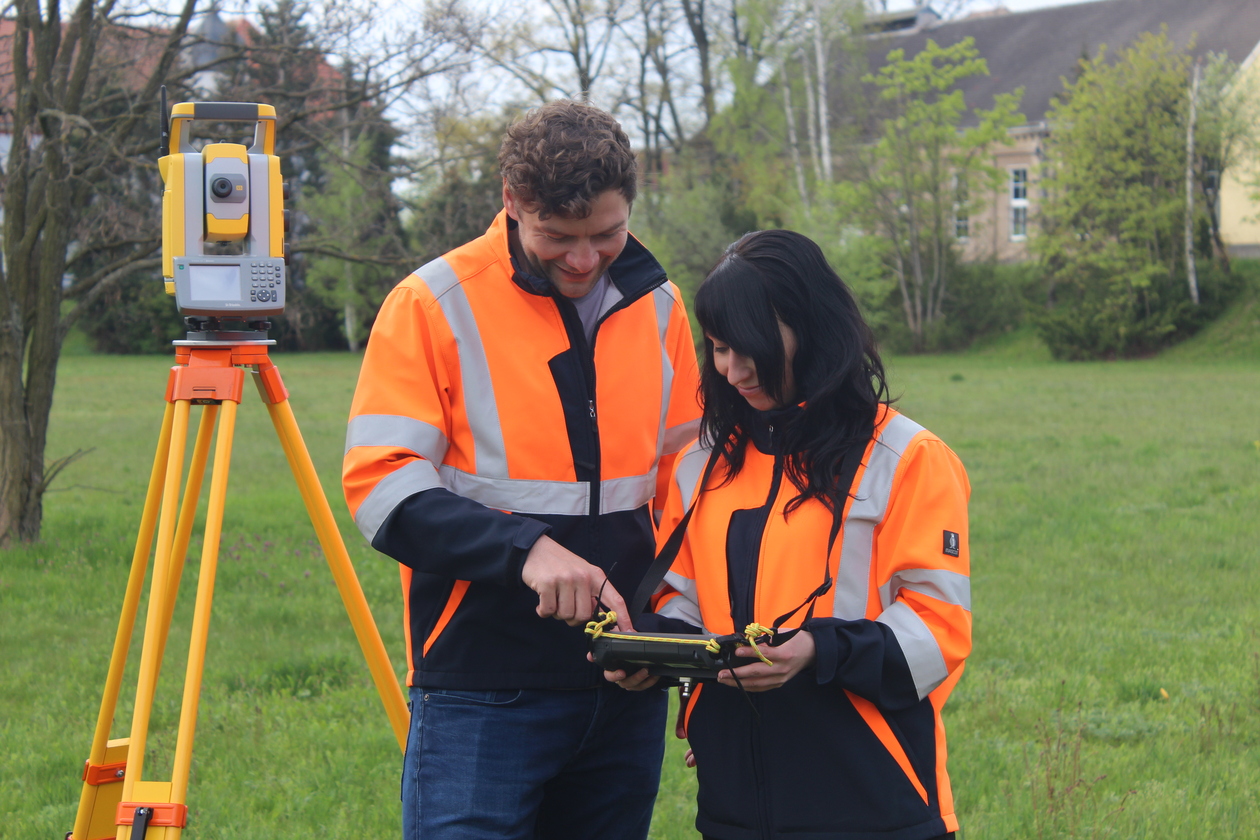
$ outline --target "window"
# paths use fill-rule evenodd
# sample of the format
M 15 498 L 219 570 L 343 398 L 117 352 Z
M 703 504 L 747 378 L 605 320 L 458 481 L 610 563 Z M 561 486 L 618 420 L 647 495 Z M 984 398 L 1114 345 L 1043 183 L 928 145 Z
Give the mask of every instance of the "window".
M 957 239 L 964 240 L 969 239 L 969 213 L 967 205 L 969 194 L 966 176 L 955 174 L 953 182 L 954 199 L 953 203 L 954 219 L 954 234 Z
M 1021 241 L 1026 239 L 1027 233 L 1028 203 L 1028 170 L 1024 168 L 1010 169 L 1010 241 Z

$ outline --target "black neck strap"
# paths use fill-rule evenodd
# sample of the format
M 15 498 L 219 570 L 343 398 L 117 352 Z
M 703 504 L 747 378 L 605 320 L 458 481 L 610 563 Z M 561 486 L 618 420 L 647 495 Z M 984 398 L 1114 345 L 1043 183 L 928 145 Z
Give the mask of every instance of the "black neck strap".
M 710 453 L 700 481 L 696 488 L 690 505 L 682 518 L 678 523 L 646 572 L 628 605 L 632 622 L 646 609 L 649 600 L 672 565 L 679 551 L 689 522 L 705 486 L 706 486 L 719 457 L 720 449 L 716 447 Z
M 808 596 L 801 604 L 776 619 L 771 629 L 777 632 L 780 626 L 802 608 L 808 605 L 805 622 L 809 621 L 814 615 L 815 602 L 830 590 L 834 582 L 830 572 L 830 556 L 844 520 L 844 510 L 848 495 L 855 495 L 852 485 L 865 448 L 864 441 L 850 446 L 842 457 L 841 470 L 837 480 L 837 487 L 842 487 L 851 492 L 835 500 L 831 527 L 829 535 L 826 553 L 823 558 L 824 576 L 822 584 Z

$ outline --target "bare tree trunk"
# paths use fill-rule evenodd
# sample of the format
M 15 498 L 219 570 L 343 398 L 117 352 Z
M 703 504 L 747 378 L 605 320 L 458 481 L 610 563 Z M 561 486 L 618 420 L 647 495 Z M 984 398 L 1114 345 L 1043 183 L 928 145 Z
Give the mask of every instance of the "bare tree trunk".
M 932 169 L 931 183 L 936 185 L 932 191 L 932 273 L 928 312 L 929 323 L 943 318 L 943 304 L 947 279 L 946 273 L 947 257 L 950 239 L 948 238 L 946 197 L 939 186 L 945 182 L 941 168 L 940 157 L 936 156 Z M 949 210 L 948 216 L 952 218 L 953 201 L 948 204 Z
M 596 9 L 586 0 L 543 0 L 553 13 L 564 37 L 564 47 L 558 51 L 568 54 L 573 62 L 579 89 L 576 94 L 584 101 L 589 101 L 594 84 L 600 77 L 611 46 L 615 30 L 620 23 L 623 0 L 606 0 L 602 9 Z
M 785 115 L 788 137 L 788 141 L 796 179 L 799 196 L 807 217 L 810 211 L 810 205 L 803 166 L 798 143 L 797 134 L 796 118 L 791 99 L 791 81 L 788 75 L 786 62 L 781 69 Z
M 343 309 L 344 326 L 349 353 L 355 353 L 359 352 L 359 342 L 357 336 L 357 310 L 354 302 L 355 288 L 353 276 L 353 265 L 347 260 L 345 264 L 346 282 L 346 297 Z
M 1190 299 L 1196 306 L 1200 304 L 1193 231 L 1194 203 L 1194 165 L 1196 118 L 1197 101 L 1201 67 L 1197 61 L 1193 64 L 1191 89 L 1189 100 L 1189 116 L 1187 124 L 1185 181 L 1186 206 L 1185 211 L 1185 255 Z
M 921 341 L 922 331 L 922 324 L 918 314 L 913 304 L 913 296 L 908 286 L 906 272 L 905 260 L 901 248 L 897 247 L 895 257 L 895 271 L 902 296 L 904 310 L 909 327 L 917 345 Z
M 700 80 L 706 129 L 715 115 L 715 87 L 712 74 L 709 39 L 707 32 L 707 22 L 705 18 L 705 0 L 682 0 L 682 6 L 686 20 L 696 46 L 700 75 Z
M 918 223 L 914 210 L 914 204 L 911 200 L 907 205 L 907 226 L 910 269 L 913 282 L 913 307 L 915 311 L 915 324 L 916 350 L 923 350 L 924 327 L 928 319 L 924 298 L 925 282 L 922 251 Z
M 818 123 L 816 103 L 816 92 L 808 59 L 805 53 L 802 49 L 799 56 L 803 74 L 807 111 L 808 135 L 811 161 L 816 181 L 822 181 L 824 176 L 819 148 Z
M 823 20 L 818 2 L 815 0 L 813 7 L 815 24 L 814 29 L 814 44 L 817 67 L 817 87 L 821 160 L 824 180 L 830 184 L 833 180 L 833 164 L 830 147 L 830 125 L 827 95 L 827 75 L 829 71 L 828 52 L 823 30 Z
M 46 441 L 61 344 L 66 332 L 61 313 L 63 277 L 67 274 L 67 245 L 85 233 L 76 228 L 92 203 L 97 182 L 110 177 L 109 164 L 127 153 L 120 150 L 141 117 L 138 111 L 122 112 L 95 124 L 83 115 L 97 105 L 88 83 L 98 82 L 94 75 L 97 46 L 115 4 L 80 0 L 69 21 L 63 21 L 59 3 L 40 4 L 37 0 L 17 0 L 10 5 L 13 27 L 10 43 L 12 107 L 9 115 L 12 140 L 4 170 L 3 270 L 0 274 L 0 547 L 40 537 L 43 494 L 60 465 L 45 466 Z M 156 79 L 169 73 L 195 2 L 188 0 L 171 33 L 157 37 L 164 44 L 151 77 L 131 91 L 134 101 L 149 103 L 156 92 Z M 133 238 L 131 255 L 120 258 L 121 265 L 150 252 Z
M 657 156 L 654 151 L 654 142 L 657 138 L 652 130 L 652 122 L 648 99 L 647 75 L 650 58 L 645 49 L 639 57 L 638 90 L 637 94 L 638 106 L 641 116 L 641 129 L 646 147 L 645 151 L 646 165 L 645 175 L 649 178 L 660 173 L 654 166 Z
M 670 21 L 666 19 L 664 5 L 657 0 L 642 3 L 646 41 L 653 67 L 659 79 L 660 85 L 658 112 L 668 111 L 672 128 L 672 136 L 663 129 L 662 119 L 657 118 L 657 148 L 662 148 L 662 139 L 668 142 L 675 152 L 681 152 L 685 141 L 685 134 L 673 95 L 671 70 L 668 57 L 667 37 L 671 29 Z M 651 18 L 654 11 L 660 16 L 654 27 Z M 644 76 L 641 83 L 647 84 Z

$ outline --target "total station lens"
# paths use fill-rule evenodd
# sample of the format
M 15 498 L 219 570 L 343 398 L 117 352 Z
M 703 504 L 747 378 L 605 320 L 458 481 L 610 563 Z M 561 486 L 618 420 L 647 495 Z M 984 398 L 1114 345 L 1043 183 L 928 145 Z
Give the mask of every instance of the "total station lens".
M 223 199 L 231 195 L 233 191 L 233 184 L 227 177 L 216 177 L 211 183 L 211 192 L 216 198 Z

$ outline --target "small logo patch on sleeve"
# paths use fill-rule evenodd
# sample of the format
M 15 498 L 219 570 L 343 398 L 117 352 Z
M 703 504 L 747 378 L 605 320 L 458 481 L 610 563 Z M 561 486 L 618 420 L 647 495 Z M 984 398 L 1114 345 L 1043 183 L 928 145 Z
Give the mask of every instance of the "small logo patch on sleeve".
M 950 556 L 959 557 L 960 549 L 960 543 L 959 534 L 951 531 L 945 530 L 943 533 L 943 553 Z

